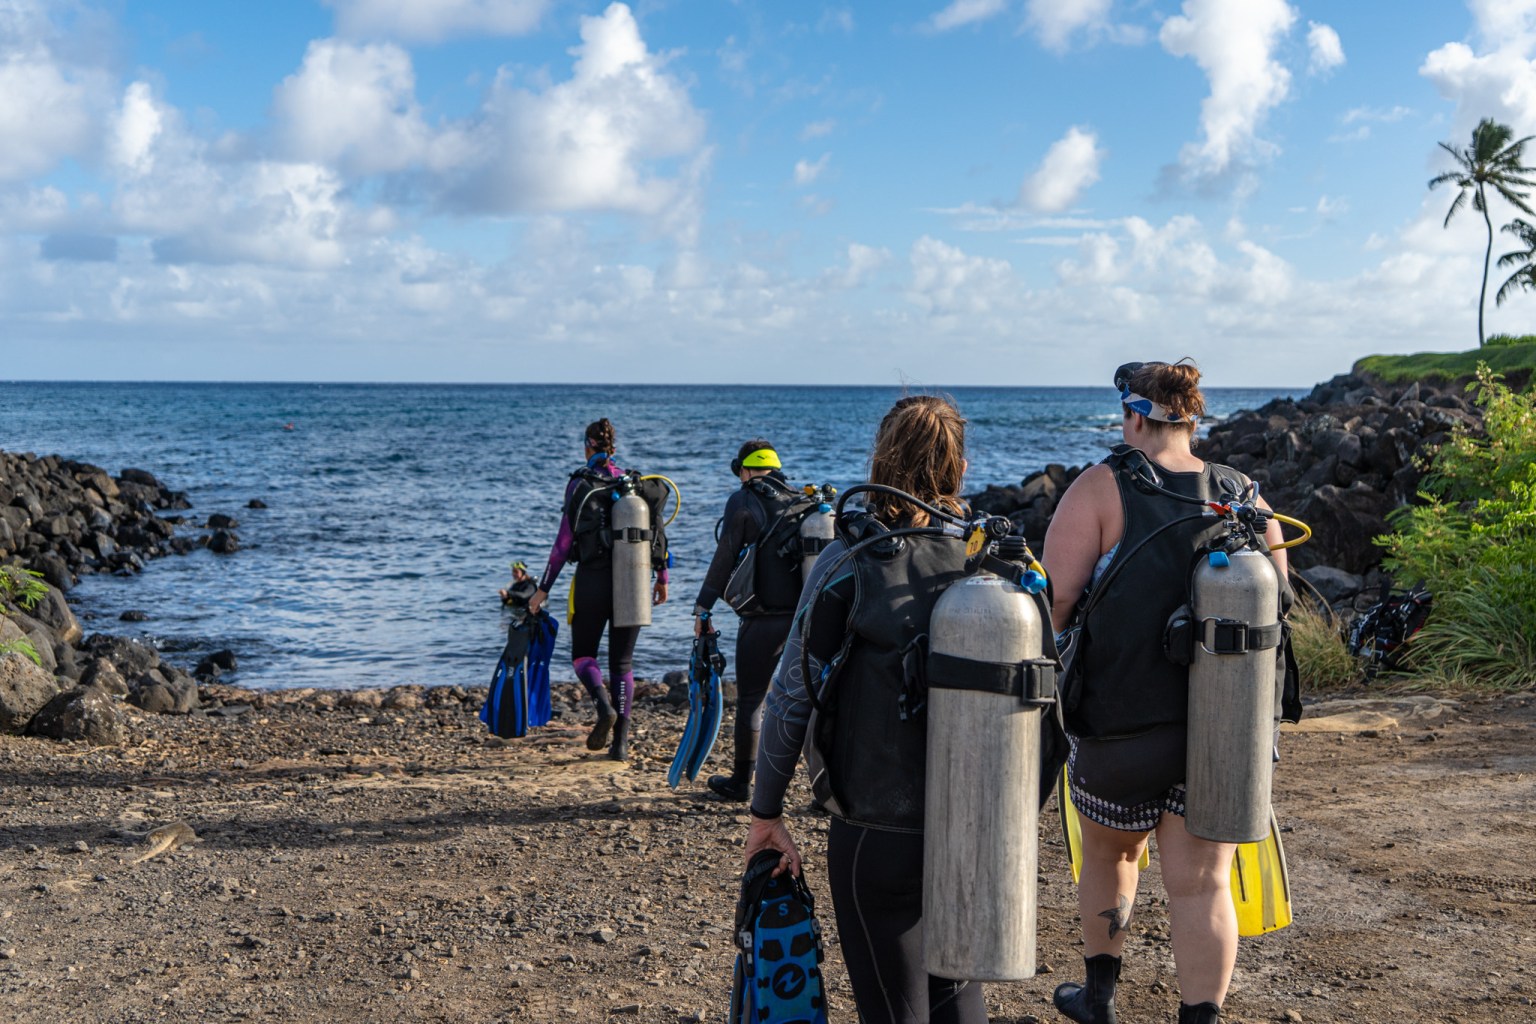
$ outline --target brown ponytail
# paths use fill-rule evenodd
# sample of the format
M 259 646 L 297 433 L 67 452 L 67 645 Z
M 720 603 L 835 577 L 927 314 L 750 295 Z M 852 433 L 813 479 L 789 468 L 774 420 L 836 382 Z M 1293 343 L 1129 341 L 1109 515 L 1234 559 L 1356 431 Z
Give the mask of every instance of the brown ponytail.
M 612 423 L 605 417 L 588 425 L 585 431 L 586 443 L 595 449 L 604 452 L 611 457 L 615 454 L 616 449 L 615 432 Z
M 965 421 L 951 401 L 940 396 L 912 395 L 900 398 L 880 423 L 870 461 L 869 482 L 899 488 L 932 505 L 963 515 L 964 506 L 959 497 L 965 466 Z M 928 525 L 929 514 L 902 500 L 887 495 L 871 494 L 866 505 L 886 524 L 903 520 L 917 526 Z
M 1172 429 L 1194 432 L 1197 419 L 1206 413 L 1204 396 L 1200 389 L 1201 372 L 1191 358 L 1185 357 L 1175 363 L 1150 362 L 1142 365 L 1130 377 L 1129 386 L 1132 391 L 1164 407 L 1172 414 L 1181 418 L 1182 422 L 1170 423 L 1148 418 L 1147 425 L 1154 432 Z

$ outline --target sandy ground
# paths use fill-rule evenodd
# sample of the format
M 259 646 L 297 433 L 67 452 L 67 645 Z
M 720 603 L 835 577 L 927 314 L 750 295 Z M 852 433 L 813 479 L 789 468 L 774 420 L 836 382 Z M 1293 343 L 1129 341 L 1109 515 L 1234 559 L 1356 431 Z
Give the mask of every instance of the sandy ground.
M 656 697 L 639 702 L 634 758 L 625 766 L 586 752 L 580 709 L 522 741 L 492 741 L 476 717 L 478 694 L 452 690 L 351 694 L 215 694 L 244 713 L 143 720 L 141 744 L 102 751 L 31 738 L 0 737 L 0 1020 L 23 1022 L 156 1021 L 723 1021 L 734 952 L 728 936 L 747 820 L 742 807 L 709 799 L 700 785 L 669 792 L 664 774 L 684 718 Z M 1317 706 L 1309 730 L 1286 735 L 1275 798 L 1286 836 L 1298 920 L 1286 930 L 1242 943 L 1228 1021 L 1536 1021 L 1536 972 L 1530 967 L 1536 875 L 1525 855 L 1536 848 L 1536 699 L 1523 696 L 1447 703 L 1424 698 Z M 1049 992 L 1081 971 L 1074 893 L 1052 811 L 1042 830 L 1040 977 L 986 988 L 992 1021 L 1056 1021 Z M 1174 1020 L 1177 992 L 1155 857 L 1140 896 L 1119 999 L 1126 1024 Z M 791 794 L 792 828 L 807 850 L 810 883 L 823 897 L 833 1021 L 855 1020 L 823 881 L 826 820 L 811 814 L 803 787 Z M 713 771 L 729 757 L 729 737 L 722 737 Z

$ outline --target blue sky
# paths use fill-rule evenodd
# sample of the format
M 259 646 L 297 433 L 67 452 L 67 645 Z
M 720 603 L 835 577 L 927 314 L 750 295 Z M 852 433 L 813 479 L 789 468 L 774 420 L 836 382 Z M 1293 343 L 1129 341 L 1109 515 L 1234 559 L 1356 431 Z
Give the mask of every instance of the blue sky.
M 1484 228 L 1473 215 L 1440 227 L 1452 194 L 1424 187 L 1447 163 L 1437 141 L 1463 146 L 1481 116 L 1536 133 L 1536 0 L 1422 4 L 1264 0 L 982 0 L 839 4 L 638 0 L 628 5 L 552 0 L 275 0 L 265 3 L 0 0 L 0 372 L 8 378 L 1091 384 L 1128 359 L 1196 357 L 1213 385 L 1308 385 L 1368 354 L 1472 347 Z M 1532 331 L 1536 296 L 1494 304 L 1489 330 Z

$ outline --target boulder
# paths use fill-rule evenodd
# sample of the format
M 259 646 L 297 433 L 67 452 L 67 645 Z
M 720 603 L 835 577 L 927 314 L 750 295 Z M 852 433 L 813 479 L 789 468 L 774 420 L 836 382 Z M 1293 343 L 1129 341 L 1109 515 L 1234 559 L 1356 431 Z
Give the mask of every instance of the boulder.
M 201 659 L 193 671 L 193 675 L 200 679 L 216 679 L 225 673 L 234 672 L 237 668 L 237 660 L 233 651 L 226 649 L 210 654 Z
M 1329 566 L 1319 565 L 1300 571 L 1299 575 L 1316 590 L 1321 597 L 1331 605 L 1351 598 L 1363 590 L 1365 583 L 1363 576 L 1347 572 Z
M 133 468 L 124 468 L 119 475 L 119 480 L 159 490 L 163 489 L 161 484 L 153 474 L 145 470 Z
M 0 658 L 0 733 L 19 734 L 37 713 L 60 691 L 55 678 L 21 653 L 12 652 Z
M 1380 549 L 1373 544 L 1373 538 L 1389 531 L 1386 515 L 1394 505 L 1392 497 L 1360 482 L 1346 489 L 1328 483 L 1319 487 L 1299 503 L 1294 515 L 1312 527 L 1314 534 L 1311 542 L 1294 550 L 1299 569 L 1321 564 L 1332 566 L 1351 573 L 1362 574 L 1380 561 Z
M 50 588 L 47 593 L 29 613 L 35 619 L 44 625 L 57 640 L 73 645 L 81 640 L 83 633 L 78 621 L 61 593 L 56 589 Z
M 239 522 L 229 515 L 220 513 L 216 513 L 209 516 L 206 523 L 207 528 L 212 529 L 233 529 L 239 526 Z
M 73 587 L 76 581 L 68 564 L 63 557 L 50 551 L 44 551 L 32 560 L 32 568 L 41 573 L 48 584 L 62 591 L 67 591 Z
M 30 734 L 63 740 L 78 740 L 93 745 L 121 745 L 128 739 L 130 731 L 127 714 L 111 696 L 98 688 L 77 688 L 57 694 L 34 716 L 27 730 Z
M 265 509 L 268 507 L 266 503 L 260 499 L 256 499 L 252 498 L 245 506 L 249 509 Z
M 88 664 L 83 671 L 80 680 L 82 686 L 93 687 L 115 696 L 126 696 L 130 690 L 127 681 L 110 660 L 104 657 L 97 657 Z
M 128 695 L 128 702 L 148 712 L 166 714 L 188 714 L 198 706 L 198 695 L 196 683 L 191 677 L 178 675 L 169 679 L 158 670 L 149 670 L 140 675 L 135 681 Z
M 128 638 L 94 633 L 83 645 L 89 655 L 104 657 L 111 661 L 126 678 L 135 678 L 147 671 L 158 667 L 161 662 L 160 654 L 152 648 Z
M 228 554 L 239 550 L 241 546 L 238 536 L 232 531 L 220 529 L 214 532 L 208 541 L 208 548 L 216 554 Z

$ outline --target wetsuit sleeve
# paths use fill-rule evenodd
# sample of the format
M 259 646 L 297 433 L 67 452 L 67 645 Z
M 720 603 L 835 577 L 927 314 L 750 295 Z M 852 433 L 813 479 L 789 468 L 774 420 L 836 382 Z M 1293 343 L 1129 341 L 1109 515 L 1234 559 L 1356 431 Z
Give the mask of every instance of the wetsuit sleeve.
M 574 537 L 569 512 L 569 501 L 578 481 L 572 480 L 567 486 L 562 507 L 560 526 L 545 569 L 539 580 L 538 589 L 548 594 L 552 589 L 570 555 Z
M 696 598 L 694 612 L 710 611 L 723 593 L 743 548 L 757 538 L 760 528 L 752 514 L 751 499 L 745 490 L 738 490 L 729 497 L 724 510 L 721 533 L 714 554 Z
M 810 659 L 812 676 L 816 676 L 842 645 L 852 601 L 852 575 L 836 580 L 813 606 L 809 598 L 819 589 L 820 580 L 845 549 L 841 540 L 835 540 L 821 553 L 802 592 L 779 666 L 766 699 L 751 807 L 754 816 L 773 818 L 782 814 L 784 796 L 798 765 L 812 709 L 802 674 L 803 624 L 808 616 L 812 618 Z

